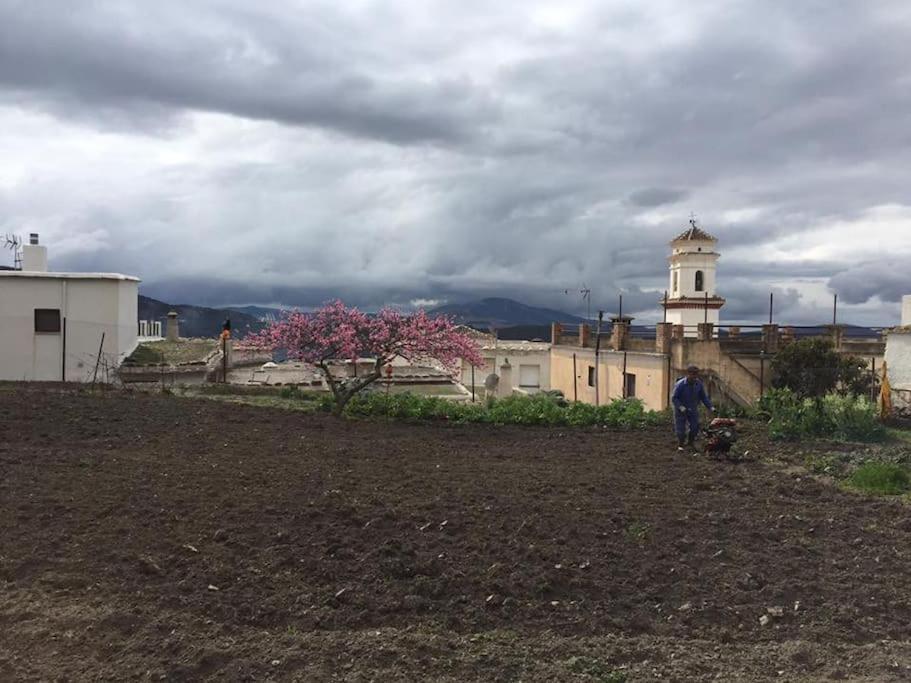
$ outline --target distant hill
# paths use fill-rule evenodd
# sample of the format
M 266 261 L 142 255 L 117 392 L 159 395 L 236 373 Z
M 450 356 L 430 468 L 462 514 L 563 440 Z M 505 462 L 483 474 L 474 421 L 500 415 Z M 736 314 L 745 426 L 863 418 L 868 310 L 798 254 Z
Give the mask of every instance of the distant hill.
M 255 316 L 240 311 L 210 308 L 184 304 L 170 304 L 140 295 L 138 303 L 138 320 L 156 320 L 162 322 L 162 333 L 165 333 L 167 314 L 171 311 L 177 312 L 181 337 L 217 337 L 221 332 L 223 323 L 226 317 L 230 318 L 234 337 L 246 335 L 249 331 L 258 331 L 266 325 Z
M 583 318 L 557 310 L 530 306 L 505 298 L 486 298 L 481 300 L 460 304 L 449 304 L 433 309 L 427 312 L 434 315 L 446 315 L 454 318 L 457 323 L 467 325 L 479 329 L 512 327 L 523 325 L 549 325 L 553 322 L 576 323 L 584 322 Z
M 237 312 L 246 315 L 250 316 L 264 322 L 268 322 L 278 319 L 283 309 L 279 308 L 250 305 L 246 306 L 241 306 L 225 307 L 220 310 Z

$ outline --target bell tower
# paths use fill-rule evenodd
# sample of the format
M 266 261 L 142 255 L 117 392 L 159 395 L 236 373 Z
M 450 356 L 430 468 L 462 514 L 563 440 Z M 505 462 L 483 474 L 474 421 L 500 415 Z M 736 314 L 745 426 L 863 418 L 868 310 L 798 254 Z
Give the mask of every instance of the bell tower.
M 716 250 L 717 239 L 700 228 L 697 224 L 695 218 L 691 218 L 689 228 L 675 238 L 670 244 L 672 252 L 668 259 L 670 280 L 667 300 L 665 304 L 667 322 L 684 326 L 686 337 L 696 337 L 698 323 L 707 322 L 718 324 L 720 317 L 720 310 L 726 301 L 716 294 L 716 265 L 719 255 Z

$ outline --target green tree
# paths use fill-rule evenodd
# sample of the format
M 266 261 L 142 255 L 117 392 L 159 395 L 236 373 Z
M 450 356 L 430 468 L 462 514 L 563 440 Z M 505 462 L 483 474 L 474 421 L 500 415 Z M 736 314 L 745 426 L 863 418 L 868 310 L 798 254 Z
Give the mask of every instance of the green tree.
M 866 394 L 870 388 L 870 378 L 866 361 L 858 357 L 842 355 L 836 351 L 830 340 L 817 338 L 810 338 L 797 341 L 782 348 L 772 362 L 774 388 L 787 388 L 800 398 L 812 397 L 817 398 L 832 392 L 847 394 Z

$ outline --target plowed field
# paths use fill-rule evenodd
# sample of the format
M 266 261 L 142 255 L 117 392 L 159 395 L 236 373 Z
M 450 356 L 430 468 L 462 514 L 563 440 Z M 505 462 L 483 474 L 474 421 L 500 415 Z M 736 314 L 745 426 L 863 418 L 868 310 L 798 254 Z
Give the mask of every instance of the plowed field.
M 668 428 L 637 432 L 342 421 L 326 416 L 157 395 L 91 394 L 53 387 L 3 385 L 0 393 L 0 680 L 349 680 L 353 681 L 664 680 L 907 680 L 911 674 L 911 517 L 903 504 L 852 495 L 800 472 L 766 462 L 775 452 L 757 433 L 748 437 L 761 460 L 734 466 L 678 455 Z

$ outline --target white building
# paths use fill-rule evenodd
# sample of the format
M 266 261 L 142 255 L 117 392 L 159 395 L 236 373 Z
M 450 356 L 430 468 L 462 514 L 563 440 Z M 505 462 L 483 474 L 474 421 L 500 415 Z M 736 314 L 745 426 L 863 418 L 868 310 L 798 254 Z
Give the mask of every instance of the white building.
M 38 244 L 38 235 L 33 234 L 22 252 L 22 270 L 0 270 L 0 380 L 53 381 L 91 381 L 97 363 L 104 369 L 118 366 L 137 346 L 138 278 L 119 274 L 101 273 L 69 273 L 47 272 L 47 248 Z
M 901 326 L 888 330 L 886 340 L 885 359 L 889 381 L 893 392 L 893 400 L 896 407 L 901 408 L 911 408 L 911 295 L 903 296 Z
M 477 333 L 477 340 L 485 363 L 481 366 L 473 366 L 462 360 L 460 382 L 470 392 L 473 385 L 476 394 L 484 395 L 485 379 L 492 374 L 499 376 L 498 394 L 505 395 L 516 393 L 532 394 L 551 389 L 551 344 L 544 342 L 501 340 L 494 339 L 492 335 Z
M 719 323 L 721 308 L 726 301 L 716 294 L 716 265 L 719 255 L 716 250 L 717 239 L 704 231 L 691 219 L 689 228 L 671 242 L 672 252 L 668 260 L 670 280 L 666 305 L 667 322 L 684 326 L 686 337 L 696 337 L 697 325 L 702 322 Z

